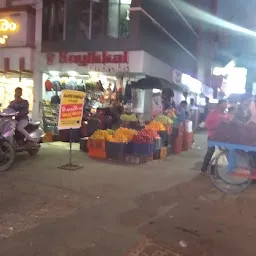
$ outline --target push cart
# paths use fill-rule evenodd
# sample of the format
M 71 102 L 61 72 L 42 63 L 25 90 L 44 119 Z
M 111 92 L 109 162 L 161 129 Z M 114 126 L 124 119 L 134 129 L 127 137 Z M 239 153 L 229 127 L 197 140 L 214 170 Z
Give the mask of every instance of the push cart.
M 246 189 L 251 184 L 253 180 L 256 180 L 256 170 L 253 157 L 254 152 L 256 152 L 256 146 L 249 146 L 245 145 L 235 144 L 210 140 L 208 143 L 208 147 L 215 147 L 218 152 L 212 159 L 209 166 L 208 171 L 211 180 L 215 187 L 226 193 L 238 193 Z

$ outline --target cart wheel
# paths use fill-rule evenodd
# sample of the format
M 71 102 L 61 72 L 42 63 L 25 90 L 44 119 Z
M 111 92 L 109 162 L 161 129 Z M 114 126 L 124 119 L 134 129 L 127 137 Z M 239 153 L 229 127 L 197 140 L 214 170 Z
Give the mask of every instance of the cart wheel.
M 238 159 L 236 167 L 232 173 L 228 172 L 228 168 L 227 151 L 221 151 L 211 162 L 209 168 L 208 172 L 209 172 L 210 179 L 214 186 L 223 192 L 230 194 L 239 193 L 246 189 L 252 182 L 250 178 L 251 173 L 251 169 L 250 160 L 248 156 L 240 153 L 235 152 Z

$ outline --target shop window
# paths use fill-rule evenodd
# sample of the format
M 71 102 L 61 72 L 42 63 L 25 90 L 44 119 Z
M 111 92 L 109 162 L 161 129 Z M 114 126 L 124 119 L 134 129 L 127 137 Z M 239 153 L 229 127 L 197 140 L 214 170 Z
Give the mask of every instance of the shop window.
M 65 5 L 65 0 L 44 0 L 43 3 L 43 15 L 42 20 L 43 18 L 42 25 L 42 39 L 46 41 L 50 40 L 63 40 L 64 36 Z
M 129 34 L 130 14 L 130 7 L 132 0 L 109 0 L 108 7 L 108 28 L 107 33 L 108 31 L 108 36 L 117 38 L 120 37 L 127 37 Z
M 70 41 L 75 39 L 79 40 L 86 39 L 96 39 L 103 34 L 104 28 L 104 0 L 67 0 L 66 23 L 66 36 Z

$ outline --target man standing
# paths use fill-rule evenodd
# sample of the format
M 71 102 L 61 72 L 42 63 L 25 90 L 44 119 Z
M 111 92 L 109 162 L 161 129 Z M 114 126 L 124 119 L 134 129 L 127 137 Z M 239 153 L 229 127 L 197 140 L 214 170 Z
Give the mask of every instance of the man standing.
M 208 131 L 208 139 L 213 139 L 215 134 L 216 130 L 222 121 L 226 121 L 230 120 L 230 116 L 224 111 L 227 109 L 227 101 L 225 100 L 220 100 L 217 105 L 217 108 L 211 112 L 210 112 L 206 118 L 205 125 Z M 206 173 L 210 162 L 213 155 L 215 151 L 215 147 L 208 147 L 207 153 L 206 154 L 204 158 L 203 164 L 201 169 L 201 173 Z
M 22 133 L 25 137 L 27 141 L 31 141 L 32 139 L 29 134 L 25 129 L 25 128 L 28 124 L 29 123 L 28 118 L 29 109 L 29 105 L 28 101 L 22 98 L 22 88 L 18 87 L 15 90 L 15 100 L 11 102 L 8 108 L 15 110 L 19 114 L 16 116 L 17 126 L 17 130 Z
M 180 106 L 179 105 L 177 116 L 180 123 L 181 123 L 188 119 L 187 108 L 188 103 L 185 101 L 181 101 Z

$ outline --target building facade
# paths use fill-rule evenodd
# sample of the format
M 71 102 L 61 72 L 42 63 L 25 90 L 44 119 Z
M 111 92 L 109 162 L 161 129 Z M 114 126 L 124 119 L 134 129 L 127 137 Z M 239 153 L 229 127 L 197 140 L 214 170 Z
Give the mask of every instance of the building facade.
M 0 102 L 3 108 L 7 107 L 12 99 L 13 100 L 15 88 L 19 86 L 23 89 L 24 97 L 29 100 L 30 116 L 35 118 L 39 118 L 39 102 L 41 99 L 40 90 L 41 92 L 41 77 L 39 69 L 39 59 L 41 51 L 41 26 L 42 16 L 41 18 L 42 6 L 40 1 L 30 0 L 7 0 L 1 1 L 0 10 L 0 62 Z

